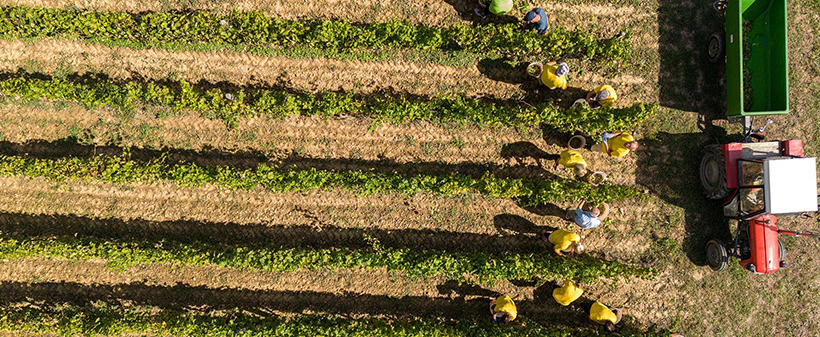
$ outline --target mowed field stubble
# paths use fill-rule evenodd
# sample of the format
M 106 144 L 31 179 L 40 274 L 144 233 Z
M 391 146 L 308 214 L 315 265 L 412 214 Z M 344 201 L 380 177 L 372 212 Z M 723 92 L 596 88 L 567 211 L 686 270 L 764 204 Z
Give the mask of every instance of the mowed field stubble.
M 221 1 L 1 0 L 0 19 L 0 330 L 9 335 L 196 336 L 587 336 L 610 334 L 590 323 L 581 308 L 556 304 L 551 292 L 554 281 L 572 280 L 584 283 L 581 301 L 596 300 L 623 311 L 618 336 L 817 336 L 820 332 L 819 241 L 783 236 L 789 267 L 769 275 L 754 275 L 734 263 L 718 274 L 706 266 L 705 245 L 710 238 L 730 239 L 734 224 L 723 217 L 719 203 L 706 198 L 697 181 L 702 147 L 739 140 L 740 127 L 726 121 L 724 66 L 707 63 L 706 44 L 710 35 L 724 28 L 711 1 L 617 0 L 516 1 L 511 13 L 482 19 L 473 12 L 478 2 L 463 0 L 377 1 Z M 788 0 L 790 111 L 766 129 L 769 139 L 803 139 L 807 157 L 819 153 L 820 5 L 810 0 Z M 630 131 L 642 146 L 622 159 L 582 150 L 590 171 L 606 171 L 607 181 L 595 187 L 554 164 L 572 134 L 584 134 L 591 143 L 606 131 Z M 550 62 L 562 57 L 570 66 L 568 89 L 553 92 L 525 74 L 529 62 Z M 583 230 L 563 219 L 563 213 L 583 200 L 608 203 L 613 210 L 599 228 Z M 561 228 L 578 232 L 586 249 L 581 256 L 560 258 L 540 239 L 541 231 Z M 619 95 L 614 107 L 597 110 L 569 108 L 575 100 L 601 84 L 611 84 Z M 518 318 L 506 326 L 491 322 L 486 303 L 499 294 L 508 294 L 517 304 Z M 551 27 L 546 37 L 517 29 L 522 16 L 534 7 L 545 8 Z M 780 228 L 817 232 L 816 217 L 781 217 Z

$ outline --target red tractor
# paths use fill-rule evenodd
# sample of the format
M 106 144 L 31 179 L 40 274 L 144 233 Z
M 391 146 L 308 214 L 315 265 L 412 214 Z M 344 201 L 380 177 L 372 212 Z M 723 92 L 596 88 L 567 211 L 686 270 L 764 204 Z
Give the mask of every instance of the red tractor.
M 750 271 L 760 274 L 772 273 L 786 266 L 784 247 L 778 238 L 778 234 L 797 236 L 815 236 L 812 234 L 778 230 L 776 214 L 791 214 L 818 211 L 816 158 L 803 158 L 802 140 L 751 142 L 752 138 L 762 139 L 762 134 L 752 132 L 750 121 L 744 120 L 745 141 L 719 145 L 710 145 L 705 148 L 700 166 L 700 179 L 707 196 L 712 199 L 722 199 L 724 216 L 736 220 L 738 228 L 733 242 L 728 246 L 715 239 L 710 240 L 706 247 L 707 262 L 713 270 L 719 271 L 727 268 L 729 256 L 739 258 L 740 265 Z

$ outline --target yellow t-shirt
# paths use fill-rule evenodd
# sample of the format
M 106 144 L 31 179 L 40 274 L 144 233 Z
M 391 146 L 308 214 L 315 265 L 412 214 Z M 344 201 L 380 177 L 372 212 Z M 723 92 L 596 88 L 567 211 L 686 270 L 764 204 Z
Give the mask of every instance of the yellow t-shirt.
M 542 83 L 549 88 L 552 89 L 560 88 L 561 89 L 566 89 L 567 85 L 566 76 L 562 76 L 560 77 L 556 76 L 557 66 L 545 65 L 542 73 L 540 78 Z
M 560 155 L 559 164 L 564 166 L 568 168 L 573 168 L 576 164 L 580 164 L 586 166 L 587 164 L 579 151 L 569 149 L 571 150 L 564 150 Z
M 609 308 L 602 304 L 596 302 L 592 304 L 590 311 L 590 319 L 595 322 L 601 324 L 606 324 L 606 322 L 610 322 L 615 323 L 617 320 L 617 316 Z
M 602 85 L 594 89 L 594 91 L 596 95 L 600 92 L 606 89 L 609 93 L 609 97 L 603 100 L 598 102 L 601 106 L 605 107 L 609 107 L 613 105 L 617 98 L 617 95 L 613 87 L 609 85 Z
M 514 303 L 510 297 L 506 295 L 502 295 L 496 299 L 496 304 L 493 311 L 498 312 L 509 313 L 512 321 L 517 317 L 517 311 L 516 307 Z
M 580 236 L 575 233 L 561 229 L 559 229 L 550 234 L 549 238 L 550 242 L 554 244 L 556 252 L 568 249 L 573 242 L 580 242 Z
M 624 145 L 629 142 L 634 141 L 632 135 L 627 132 L 624 132 L 619 135 L 611 138 L 607 141 L 607 145 L 610 150 L 610 157 L 623 157 L 627 155 L 631 150 Z
M 558 288 L 553 291 L 553 296 L 556 301 L 563 306 L 567 306 L 577 299 L 583 294 L 583 290 L 577 287 L 573 282 L 569 281 L 564 281 L 563 287 Z

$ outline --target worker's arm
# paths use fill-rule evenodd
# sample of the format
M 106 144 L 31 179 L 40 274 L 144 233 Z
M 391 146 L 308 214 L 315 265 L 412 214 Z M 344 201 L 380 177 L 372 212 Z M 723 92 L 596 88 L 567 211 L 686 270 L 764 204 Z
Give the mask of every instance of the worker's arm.
M 588 101 L 593 101 L 593 99 L 596 94 L 594 90 L 592 91 L 591 91 L 587 94 L 586 99 Z
M 552 61 L 545 64 L 551 66 L 558 64 L 557 63 L 556 61 Z
M 606 203 L 602 203 L 601 208 L 604 210 L 602 210 L 600 215 L 599 216 L 599 220 L 603 220 L 607 218 L 610 212 L 610 208 L 608 204 Z
M 562 257 L 566 257 L 566 254 L 565 254 L 560 250 L 557 248 L 554 249 L 554 250 L 556 254 Z
M 583 199 L 577 207 L 576 209 L 582 209 L 582 208 L 585 203 L 585 199 Z

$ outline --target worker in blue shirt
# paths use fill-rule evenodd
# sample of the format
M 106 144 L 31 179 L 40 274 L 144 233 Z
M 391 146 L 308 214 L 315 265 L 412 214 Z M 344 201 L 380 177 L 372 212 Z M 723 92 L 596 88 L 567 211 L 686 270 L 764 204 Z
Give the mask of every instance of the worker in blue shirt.
M 531 30 L 535 29 L 539 35 L 543 35 L 547 33 L 549 29 L 549 24 L 547 16 L 545 11 L 541 8 L 536 8 L 526 13 L 526 14 L 523 20 L 523 28 L 526 30 Z

